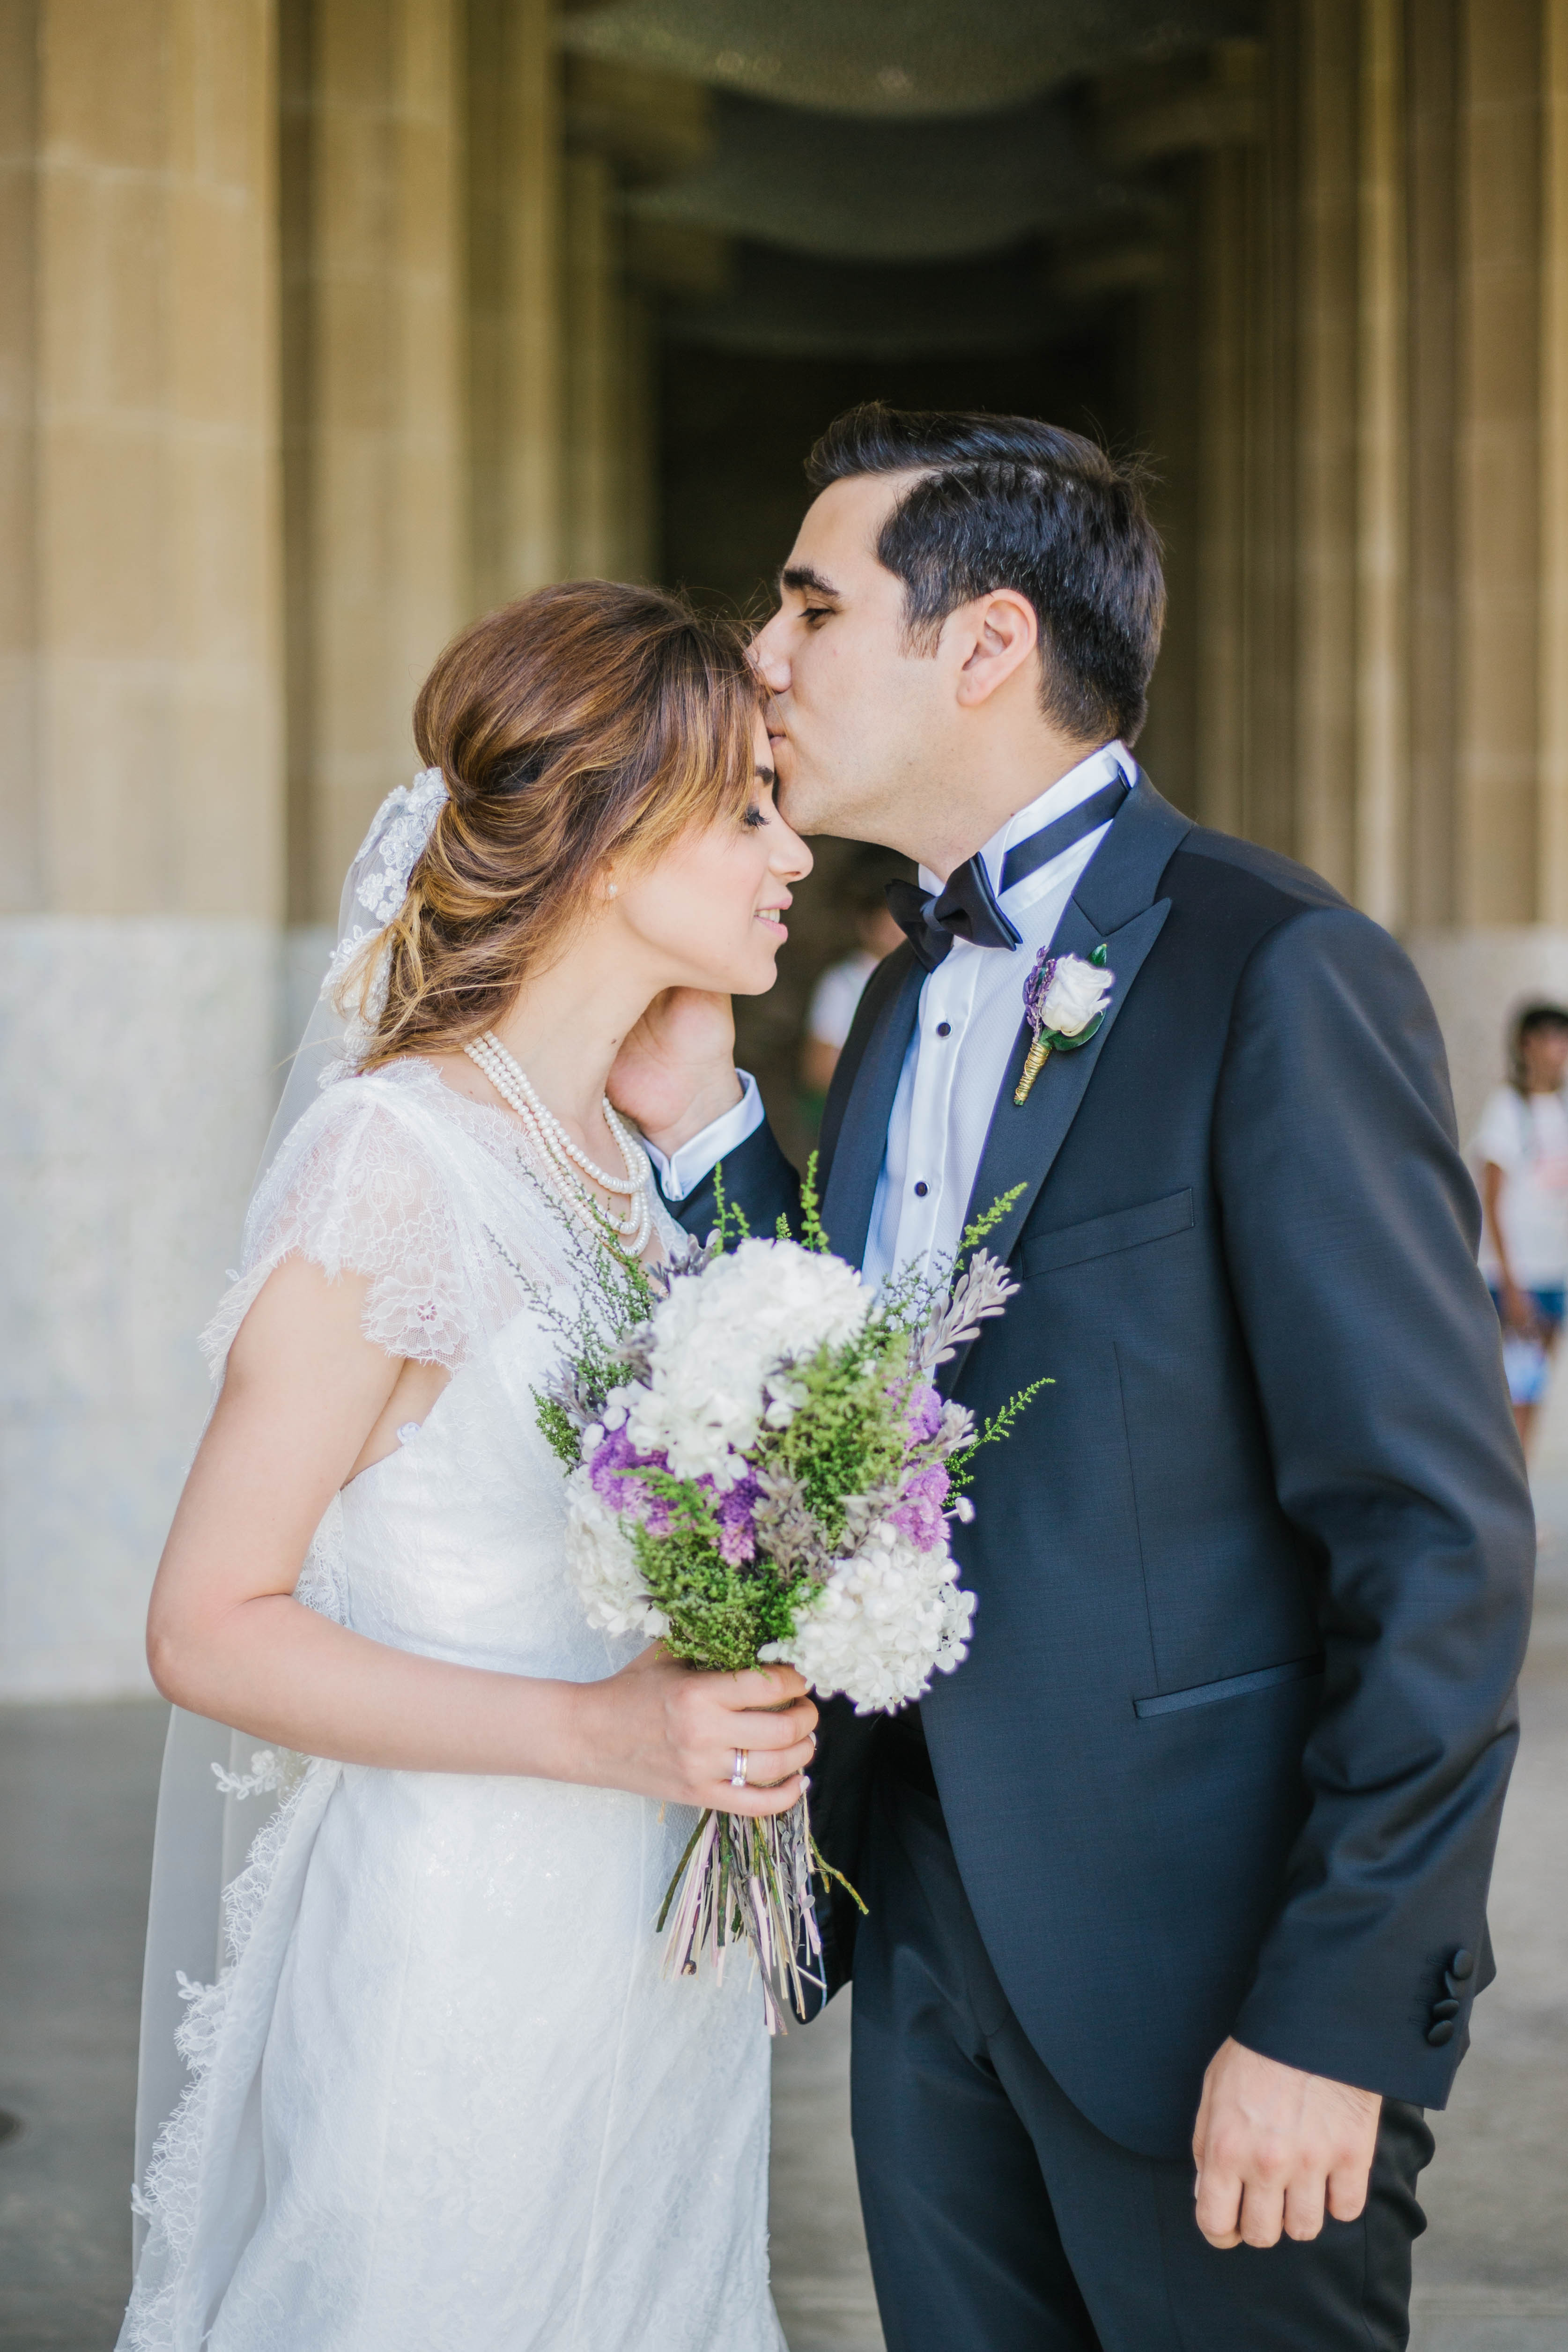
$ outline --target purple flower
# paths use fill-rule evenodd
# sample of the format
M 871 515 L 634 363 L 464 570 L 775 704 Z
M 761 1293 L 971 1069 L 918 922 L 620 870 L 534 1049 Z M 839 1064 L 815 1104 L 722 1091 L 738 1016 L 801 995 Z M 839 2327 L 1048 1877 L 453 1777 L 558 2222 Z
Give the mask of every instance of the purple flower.
M 905 1485 L 900 1503 L 890 1514 L 891 1520 L 921 1551 L 930 1551 L 941 1540 L 944 1526 L 943 1508 L 952 1484 L 946 1467 L 934 1462 L 916 1471 Z
M 942 1400 L 935 1387 L 921 1382 L 911 1389 L 906 1405 L 906 1423 L 910 1444 L 916 1444 L 927 1442 L 935 1437 L 940 1430 L 942 1412 Z
M 591 1457 L 589 1465 L 590 1482 L 597 1497 L 616 1511 L 628 1507 L 627 1486 L 638 1483 L 628 1479 L 626 1474 L 640 1462 L 624 1425 L 607 1432 Z
M 668 1504 L 653 1494 L 647 1483 L 634 1475 L 638 1468 L 668 1469 L 664 1454 L 638 1454 L 624 1425 L 607 1433 L 589 1461 L 590 1482 L 596 1496 L 613 1511 L 631 1514 L 657 1536 L 668 1532 L 669 1512 Z
M 650 1468 L 668 1474 L 668 1457 L 664 1453 L 642 1454 L 636 1449 L 624 1425 L 607 1433 L 588 1461 L 589 1478 L 595 1493 L 610 1509 L 632 1516 L 656 1538 L 668 1535 L 672 1523 L 672 1506 L 636 1473 Z M 753 1514 L 761 1491 L 756 1479 L 748 1474 L 735 1486 L 720 1495 L 711 1477 L 704 1475 L 695 1482 L 713 1505 L 718 1524 L 717 1544 L 721 1556 L 730 1566 L 744 1565 L 755 1557 L 756 1535 Z
M 1026 1013 L 1037 1036 L 1044 1024 L 1046 1000 L 1057 970 L 1057 960 L 1049 955 L 1048 949 L 1039 950 L 1032 969 L 1024 984 L 1023 998 Z
M 749 1475 L 717 1498 L 718 1546 L 721 1557 L 731 1567 L 745 1564 L 755 1557 L 756 1543 L 753 1510 L 761 1492 L 756 1479 Z M 700 1483 L 709 1487 L 712 1483 L 705 1477 Z

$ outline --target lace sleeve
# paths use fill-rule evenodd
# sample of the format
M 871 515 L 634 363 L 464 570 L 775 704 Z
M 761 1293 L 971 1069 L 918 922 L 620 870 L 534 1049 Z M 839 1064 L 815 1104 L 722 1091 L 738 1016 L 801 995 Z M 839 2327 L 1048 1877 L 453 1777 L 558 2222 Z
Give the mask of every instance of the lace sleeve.
M 202 1340 L 215 1379 L 220 1375 L 235 1334 L 271 1272 L 289 1255 L 301 1255 L 334 1279 L 347 1271 L 370 1278 L 362 1320 L 365 1337 L 393 1356 L 455 1367 L 489 1318 L 475 1251 L 465 1240 L 451 1185 L 416 1124 L 401 1115 L 396 1096 L 372 1078 L 351 1078 L 331 1087 L 291 1131 L 253 1200 L 247 1221 L 242 1263 Z

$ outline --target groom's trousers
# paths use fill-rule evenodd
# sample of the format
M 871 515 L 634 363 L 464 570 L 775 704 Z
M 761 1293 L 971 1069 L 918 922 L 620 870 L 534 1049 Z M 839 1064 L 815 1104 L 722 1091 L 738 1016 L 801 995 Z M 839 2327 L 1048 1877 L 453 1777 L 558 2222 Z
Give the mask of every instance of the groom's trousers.
M 1356 2222 L 1326 2221 L 1317 2241 L 1217 2252 L 1195 2225 L 1192 2163 L 1148 2158 L 1107 2139 L 1065 2095 L 1024 2035 L 984 1952 L 936 1800 L 883 1769 L 875 1796 L 863 1874 L 869 1912 L 856 1939 L 852 2074 L 856 2157 L 874 2276 L 889 2352 L 1402 2352 L 1407 2343 L 1412 2241 L 1426 2226 L 1414 2185 L 1434 2146 L 1419 2108 L 1386 2102 L 1367 2207 Z

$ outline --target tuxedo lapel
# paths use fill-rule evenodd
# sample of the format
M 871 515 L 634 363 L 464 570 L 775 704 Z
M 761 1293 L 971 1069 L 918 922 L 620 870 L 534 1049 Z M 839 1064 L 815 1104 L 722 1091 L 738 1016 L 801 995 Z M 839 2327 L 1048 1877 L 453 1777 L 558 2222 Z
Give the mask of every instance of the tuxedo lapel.
M 834 1251 L 855 1265 L 864 1255 L 877 1186 L 886 1151 L 888 1128 L 909 1043 L 914 1028 L 925 973 L 911 950 L 906 946 L 889 958 L 869 983 L 863 1007 L 842 1056 L 824 1120 L 823 1154 L 827 1166 L 821 1217 Z
M 1114 1024 L 1169 913 L 1170 900 L 1152 897 L 1169 857 L 1192 824 L 1162 800 L 1140 772 L 1134 790 L 1069 901 L 1052 941 L 1053 952 L 1088 957 L 1103 943 L 1115 984 L 1102 1024 L 1087 1046 L 1051 1055 L 1022 1106 L 1012 1099 L 1033 1034 L 1023 1018 L 995 1105 L 965 1220 L 967 1224 L 1005 1193 L 1018 1190 L 1018 1197 L 983 1245 L 1000 1260 L 1008 1258 L 1081 1106 Z M 967 1356 L 966 1347 L 943 1369 L 942 1386 L 952 1394 Z

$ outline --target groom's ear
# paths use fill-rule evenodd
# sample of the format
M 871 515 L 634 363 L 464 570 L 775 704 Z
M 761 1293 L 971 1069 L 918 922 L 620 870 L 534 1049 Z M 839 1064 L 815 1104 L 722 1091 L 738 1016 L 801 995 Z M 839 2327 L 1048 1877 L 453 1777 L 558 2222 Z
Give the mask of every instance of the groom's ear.
M 1001 587 L 974 599 L 949 616 L 942 632 L 944 641 L 951 640 L 951 656 L 957 667 L 955 691 L 961 706 L 973 708 L 984 702 L 1020 670 L 1033 662 L 1039 638 L 1038 622 L 1032 604 L 1020 592 Z

